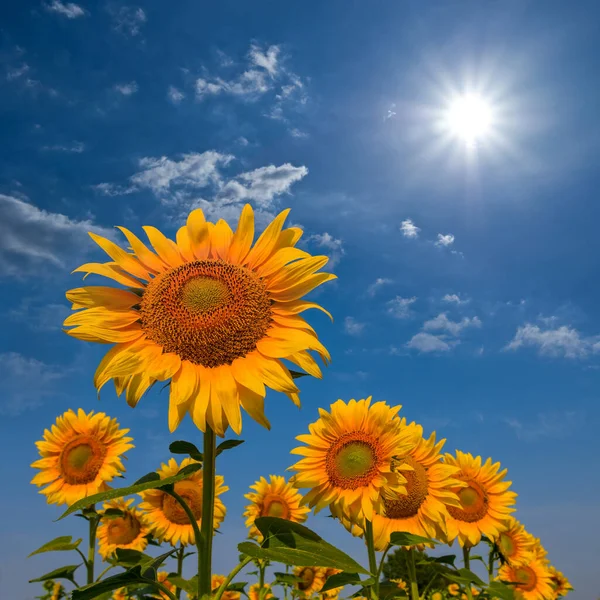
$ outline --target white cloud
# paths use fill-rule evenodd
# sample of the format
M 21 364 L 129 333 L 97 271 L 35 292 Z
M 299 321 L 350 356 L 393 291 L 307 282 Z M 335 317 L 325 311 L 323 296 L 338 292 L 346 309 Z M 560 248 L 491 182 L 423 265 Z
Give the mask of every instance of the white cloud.
M 102 195 L 113 197 L 123 195 L 127 195 L 136 192 L 137 188 L 130 186 L 127 187 L 105 182 L 91 186 L 95 190 Z
M 418 237 L 419 232 L 420 228 L 415 225 L 411 219 L 407 219 L 401 222 L 400 229 L 405 237 L 410 238 L 414 238 Z
M 73 19 L 84 16 L 86 14 L 83 8 L 76 4 L 72 3 L 64 3 L 59 0 L 53 0 L 52 4 L 44 5 L 48 11 L 55 12 L 64 16 L 70 19 Z
M 504 421 L 514 432 L 518 439 L 525 441 L 536 441 L 542 438 L 565 438 L 572 434 L 583 422 L 583 415 L 575 411 L 567 411 L 560 413 L 540 413 L 536 415 L 536 419 L 532 422 L 524 423 L 520 420 L 515 418 L 505 418 Z
M 109 7 L 109 11 L 113 19 L 113 28 L 124 35 L 134 37 L 140 34 L 141 30 L 141 27 L 147 20 L 146 14 L 142 8 L 129 6 L 122 6 L 117 8 L 113 7 Z
M 592 352 L 598 352 L 600 348 L 600 342 L 594 337 L 585 338 L 575 329 L 565 325 L 555 328 L 543 329 L 536 325 L 527 323 L 518 328 L 512 341 L 506 346 L 504 350 L 515 350 L 527 347 L 537 348 L 540 355 L 569 358 L 573 359 L 586 357 Z
M 78 221 L 61 214 L 43 210 L 23 200 L 10 196 L 0 195 L 0 213 L 3 217 L 0 221 L 0 274 L 14 276 L 23 276 L 31 274 L 50 264 L 62 268 L 79 261 L 84 253 L 94 246 L 87 233 L 92 231 L 108 237 L 113 237 L 113 231 L 96 226 L 89 220 Z
M 462 330 L 469 327 L 473 327 L 480 328 L 482 324 L 480 319 L 476 316 L 472 318 L 464 318 L 458 322 L 448 319 L 447 313 L 441 313 L 434 318 L 425 322 L 422 328 L 427 331 L 436 330 L 444 330 L 455 336 L 459 336 Z
M 396 104 L 392 103 L 385 116 L 384 117 L 384 121 L 386 121 L 396 116 L 398 114 L 393 110 L 396 108 Z
M 335 238 L 326 232 L 321 234 L 314 234 L 309 237 L 307 241 L 315 243 L 317 246 L 328 249 L 327 255 L 328 255 L 330 259 L 326 266 L 327 268 L 331 269 L 335 267 L 340 261 L 345 252 L 343 248 L 342 240 Z
M 80 153 L 84 152 L 85 148 L 85 144 L 81 142 L 74 142 L 68 146 L 63 145 L 43 146 L 41 150 L 48 151 L 52 151 L 72 153 Z
M 127 83 L 121 84 L 117 84 L 114 86 L 115 90 L 125 96 L 130 96 L 138 91 L 138 85 L 136 81 L 132 81 Z
M 459 343 L 457 340 L 448 341 L 442 336 L 438 336 L 428 333 L 420 332 L 413 336 L 406 345 L 409 348 L 417 350 L 422 353 L 439 352 L 446 352 Z
M 16 416 L 40 406 L 46 398 L 54 396 L 59 393 L 55 386 L 56 382 L 65 376 L 65 371 L 30 357 L 14 352 L 0 353 L 0 378 L 3 383 L 3 393 L 0 400 L 0 414 L 11 416 Z
M 376 294 L 379 289 L 385 285 L 393 283 L 392 279 L 384 278 L 377 278 L 374 283 L 371 284 L 367 289 L 367 294 L 372 297 Z
M 175 87 L 170 85 L 167 95 L 170 101 L 174 104 L 178 104 L 185 98 L 185 94 Z
M 396 296 L 395 298 L 387 302 L 388 309 L 388 313 L 396 318 L 403 319 L 407 319 L 412 316 L 412 312 L 409 307 L 417 300 L 417 297 L 404 298 L 400 296 Z
M 295 128 L 290 128 L 289 131 L 290 135 L 295 138 L 300 138 L 300 139 L 309 137 L 307 133 L 300 130 L 301 129 Z
M 262 67 L 264 69 L 273 77 L 277 75 L 278 69 L 278 57 L 280 53 L 280 48 L 275 45 L 270 46 L 264 53 L 257 44 L 253 44 L 250 49 L 249 54 L 250 59 L 253 64 L 258 67 Z
M 16 67 L 8 70 L 6 77 L 9 82 L 13 80 L 18 79 L 30 71 L 29 64 L 23 63 L 20 67 Z
M 442 299 L 442 301 L 449 303 L 455 303 L 458 305 L 462 305 L 467 304 L 471 301 L 468 299 L 464 299 L 466 300 L 461 299 L 459 295 L 457 294 L 446 294 Z
M 455 240 L 455 236 L 452 234 L 438 234 L 437 236 L 437 240 L 435 243 L 436 246 L 445 247 L 447 247 L 453 244 Z
M 365 323 L 361 323 L 356 321 L 353 317 L 349 316 L 345 318 L 344 325 L 345 332 L 350 335 L 357 336 L 361 334 L 365 327 Z

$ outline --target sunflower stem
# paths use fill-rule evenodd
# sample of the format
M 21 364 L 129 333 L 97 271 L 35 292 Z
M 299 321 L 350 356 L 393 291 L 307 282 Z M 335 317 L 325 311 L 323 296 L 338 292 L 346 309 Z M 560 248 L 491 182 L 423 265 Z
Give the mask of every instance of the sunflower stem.
M 87 583 L 90 584 L 94 583 L 94 565 L 96 545 L 96 532 L 99 520 L 98 514 L 94 514 L 89 517 L 89 535 L 88 556 L 86 564 L 87 572 Z M 95 510 L 95 505 L 92 505 L 88 510 Z
M 387 554 L 392 547 L 389 543 L 384 550 L 381 558 L 379 566 L 377 571 L 376 578 L 378 582 L 381 580 L 381 576 L 384 565 L 385 559 L 387 555 Z
M 367 545 L 369 565 L 369 570 L 376 580 L 371 589 L 371 594 L 372 598 L 379 598 L 379 591 L 378 568 L 374 544 L 373 529 L 372 522 L 369 520 L 365 520 L 365 540 Z
M 110 565 L 104 569 L 98 576 L 96 579 L 96 582 L 100 581 L 103 576 L 108 572 L 117 566 L 118 565 Z
M 413 547 L 410 547 L 408 552 L 409 554 L 409 570 L 411 578 L 411 596 L 412 600 L 419 600 L 419 594 L 417 578 L 414 551 Z
M 464 565 L 465 569 L 470 570 L 470 546 L 464 545 L 463 548 L 463 557 Z M 473 600 L 470 581 L 466 588 L 466 592 L 468 600 Z
M 211 570 L 212 554 L 214 507 L 215 485 L 215 433 L 208 424 L 204 435 L 203 452 L 203 481 L 201 526 L 202 540 L 202 551 L 199 557 L 198 572 L 198 597 L 211 596 Z
M 491 583 L 493 579 L 494 575 L 495 559 L 495 550 L 493 546 L 490 550 L 488 560 L 488 572 L 489 582 Z
M 259 600 L 263 599 L 265 595 L 263 591 L 264 588 L 265 570 L 266 565 L 265 565 L 264 561 L 258 560 L 259 574 L 259 587 L 258 596 Z
M 177 553 L 177 574 L 180 578 L 182 575 L 183 561 L 184 551 L 184 547 L 180 542 L 180 547 Z M 176 594 L 177 599 L 180 599 L 182 590 L 181 588 L 176 588 Z
M 220 600 L 227 587 L 238 573 L 249 563 L 253 560 L 251 557 L 246 557 L 231 571 L 223 583 L 218 589 L 214 596 L 213 600 Z

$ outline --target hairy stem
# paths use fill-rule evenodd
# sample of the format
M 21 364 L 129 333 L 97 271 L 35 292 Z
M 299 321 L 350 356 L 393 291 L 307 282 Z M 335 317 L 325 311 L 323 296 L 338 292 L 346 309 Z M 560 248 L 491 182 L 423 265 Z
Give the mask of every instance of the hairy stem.
M 379 589 L 378 568 L 374 544 L 372 521 L 365 520 L 365 539 L 367 546 L 369 565 L 369 570 L 376 579 L 376 580 L 371 589 L 371 594 L 372 598 L 379 598 Z
M 89 533 L 88 556 L 86 564 L 87 570 L 87 583 L 90 584 L 94 583 L 94 567 L 96 544 L 96 533 L 99 521 L 99 515 L 95 514 L 89 517 Z M 96 506 L 92 505 L 89 509 L 94 510 Z
M 414 549 L 411 547 L 408 552 L 409 552 L 409 560 L 411 579 L 411 596 L 412 600 L 419 600 L 419 594 L 415 562 Z
M 463 553 L 464 567 L 470 571 L 470 546 L 465 545 L 463 548 Z M 466 588 L 466 593 L 469 600 L 473 600 L 471 588 L 471 583 L 469 582 Z
M 182 576 L 182 572 L 184 556 L 185 548 L 180 542 L 180 547 L 177 553 L 177 574 L 180 578 Z M 181 592 L 182 592 L 181 588 L 176 588 L 176 596 L 179 600 L 181 597 Z
M 201 530 L 202 536 L 202 552 L 199 558 L 198 583 L 198 597 L 201 598 L 205 595 L 210 596 L 211 592 L 211 577 L 213 530 L 215 486 L 215 433 L 208 424 L 204 435 L 203 454 L 203 477 Z

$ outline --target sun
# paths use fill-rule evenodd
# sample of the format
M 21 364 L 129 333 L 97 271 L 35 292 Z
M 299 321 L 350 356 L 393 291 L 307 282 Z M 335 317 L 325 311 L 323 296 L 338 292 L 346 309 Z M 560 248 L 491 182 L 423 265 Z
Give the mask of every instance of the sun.
M 453 136 L 462 140 L 468 145 L 472 145 L 483 139 L 490 134 L 493 124 L 493 111 L 490 102 L 480 95 L 469 93 L 455 97 L 449 105 L 446 117 L 446 124 L 449 131 Z

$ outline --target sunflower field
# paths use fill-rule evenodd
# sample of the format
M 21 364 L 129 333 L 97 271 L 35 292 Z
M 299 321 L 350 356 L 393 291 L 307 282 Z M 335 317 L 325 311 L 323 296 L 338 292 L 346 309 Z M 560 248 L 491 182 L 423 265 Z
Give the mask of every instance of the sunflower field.
M 51 422 L 36 445 L 39 453 L 32 482 L 48 502 L 66 508 L 60 519 L 78 517 L 88 523 L 88 539 L 55 538 L 31 553 L 62 552 L 73 556 L 76 561 L 33 580 L 43 600 L 142 599 L 287 600 L 389 599 L 432 600 L 556 600 L 572 590 L 567 578 L 549 562 L 542 542 L 514 517 L 517 494 L 500 462 L 463 451 L 447 452 L 435 431 L 426 437 L 422 426 L 403 417 L 399 407 L 374 398 L 339 400 L 320 408 L 307 432 L 297 437 L 287 475 L 256 472 L 256 482 L 248 490 L 244 515 L 247 534 L 231 552 L 240 558 L 231 573 L 213 573 L 213 539 L 227 517 L 227 482 L 218 472 L 219 454 L 239 451 L 240 439 L 225 439 L 229 429 L 239 436 L 244 414 L 270 430 L 264 404 L 267 388 L 285 394 L 299 407 L 302 376 L 323 377 L 317 357 L 326 367 L 332 357 L 302 315 L 307 309 L 327 310 L 303 297 L 336 277 L 324 271 L 328 257 L 313 256 L 296 246 L 303 231 L 283 225 L 290 210 L 282 211 L 256 239 L 252 206 L 246 204 L 234 232 L 225 221 L 207 222 L 201 209 L 193 210 L 172 241 L 154 227 L 144 227 L 148 243 L 121 226 L 127 249 L 97 234 L 89 234 L 108 256 L 108 262 L 83 264 L 76 272 L 104 277 L 110 284 L 70 289 L 66 294 L 74 312 L 63 322 L 67 334 L 80 340 L 110 345 L 92 379 L 98 392 L 112 380 L 118 395 L 134 408 L 153 385 L 168 387 L 168 427 L 173 433 L 188 416 L 201 434 L 201 442 L 180 440 L 170 443 L 171 459 L 129 486 L 120 486 L 126 455 L 136 461 L 132 435 L 107 413 L 68 410 Z M 363 539 L 365 552 L 359 561 L 303 525 L 309 514 L 325 510 L 351 536 Z M 194 575 L 185 579 L 183 565 L 193 565 Z

